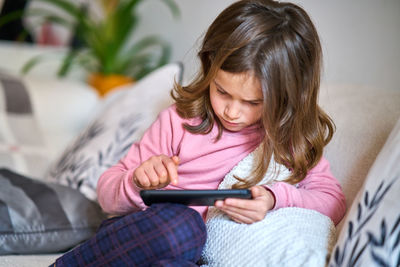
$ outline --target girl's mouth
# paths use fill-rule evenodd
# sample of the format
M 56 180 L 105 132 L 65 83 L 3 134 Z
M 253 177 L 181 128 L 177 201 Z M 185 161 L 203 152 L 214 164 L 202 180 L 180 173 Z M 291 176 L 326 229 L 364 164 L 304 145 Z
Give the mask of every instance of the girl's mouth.
M 223 119 L 224 123 L 229 126 L 234 127 L 239 126 L 239 123 L 230 122 L 230 121 Z

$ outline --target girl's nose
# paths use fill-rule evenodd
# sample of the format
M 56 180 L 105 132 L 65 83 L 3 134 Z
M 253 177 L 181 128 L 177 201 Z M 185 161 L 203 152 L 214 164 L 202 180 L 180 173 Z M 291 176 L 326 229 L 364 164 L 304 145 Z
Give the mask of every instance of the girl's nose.
M 238 119 L 240 116 L 240 104 L 235 101 L 228 103 L 225 108 L 225 112 L 224 112 L 227 119 L 232 120 Z

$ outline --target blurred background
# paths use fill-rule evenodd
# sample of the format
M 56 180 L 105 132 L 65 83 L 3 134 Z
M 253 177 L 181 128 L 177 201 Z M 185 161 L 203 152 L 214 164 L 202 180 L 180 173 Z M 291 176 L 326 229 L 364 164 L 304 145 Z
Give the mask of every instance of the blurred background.
M 383 87 L 400 90 L 400 0 L 355 0 L 351 1 L 339 0 L 332 1 L 324 0 L 295 0 L 293 2 L 303 7 L 310 15 L 315 23 L 320 35 L 324 52 L 324 72 L 323 81 L 329 83 L 350 83 Z M 175 0 L 181 14 L 177 18 L 173 16 L 166 5 L 155 4 L 158 0 L 146 0 L 141 3 L 136 11 L 140 17 L 139 24 L 130 38 L 137 41 L 144 36 L 154 34 L 166 40 L 171 46 L 170 61 L 179 61 L 184 63 L 184 83 L 190 82 L 198 67 L 196 55 L 202 36 L 217 14 L 234 1 L 230 0 Z M 42 36 L 46 29 L 33 26 L 32 19 L 24 18 L 23 23 L 32 35 L 33 42 L 60 46 L 68 44 L 71 40 L 71 35 L 65 28 L 55 25 L 50 29 L 51 35 L 46 37 Z M 21 52 L 21 58 L 8 59 L 9 52 L 9 46 L 2 52 L 0 48 L 0 66 L 16 71 L 26 60 L 26 54 L 36 54 L 41 48 L 33 52 Z M 47 62 L 31 71 L 37 75 L 48 75 L 51 63 Z M 89 7 L 91 13 L 99 13 L 94 0 L 71 0 L 69 2 L 86 3 Z M 32 1 L 12 0 L 0 0 L 0 7 L 6 1 L 17 3 L 21 5 L 32 6 Z M 75 77 L 81 75 L 81 71 L 75 71 Z
M 330 83 L 357 83 L 400 90 L 400 0 L 337 0 L 333 1 L 325 0 L 297 0 L 292 2 L 299 4 L 310 14 L 319 32 L 323 47 L 325 67 L 324 72 L 324 81 Z M 173 51 L 172 60 L 185 62 L 185 79 L 190 79 L 197 68 L 195 56 L 202 35 L 208 26 L 222 9 L 236 1 L 228 0 L 177 0 L 182 14 L 182 19 L 177 21 L 169 19 L 168 13 L 163 10 L 156 12 L 148 5 L 144 4 L 142 7 L 144 27 L 140 29 L 140 34 L 150 31 L 155 31 L 170 41 L 173 45 Z

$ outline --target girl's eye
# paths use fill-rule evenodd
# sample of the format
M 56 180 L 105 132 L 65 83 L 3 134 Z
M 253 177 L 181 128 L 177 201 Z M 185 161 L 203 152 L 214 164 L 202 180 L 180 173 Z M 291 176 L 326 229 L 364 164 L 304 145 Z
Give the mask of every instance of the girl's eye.
M 226 92 L 219 89 L 217 89 L 217 92 L 222 95 L 226 95 Z
M 246 102 L 250 105 L 253 106 L 257 106 L 261 104 L 260 102 L 253 102 L 249 101 L 251 102 Z

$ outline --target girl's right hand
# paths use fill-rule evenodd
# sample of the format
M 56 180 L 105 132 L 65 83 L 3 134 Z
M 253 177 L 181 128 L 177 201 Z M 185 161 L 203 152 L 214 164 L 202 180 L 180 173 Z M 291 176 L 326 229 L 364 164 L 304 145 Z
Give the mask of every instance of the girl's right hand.
M 177 168 L 179 164 L 179 160 L 178 156 L 169 157 L 165 155 L 161 155 L 157 156 L 153 156 L 143 163 L 134 171 L 133 176 L 133 180 L 135 184 L 139 187 L 143 189 L 157 189 L 162 188 L 166 186 L 170 183 L 176 185 L 178 181 L 178 177 Z

